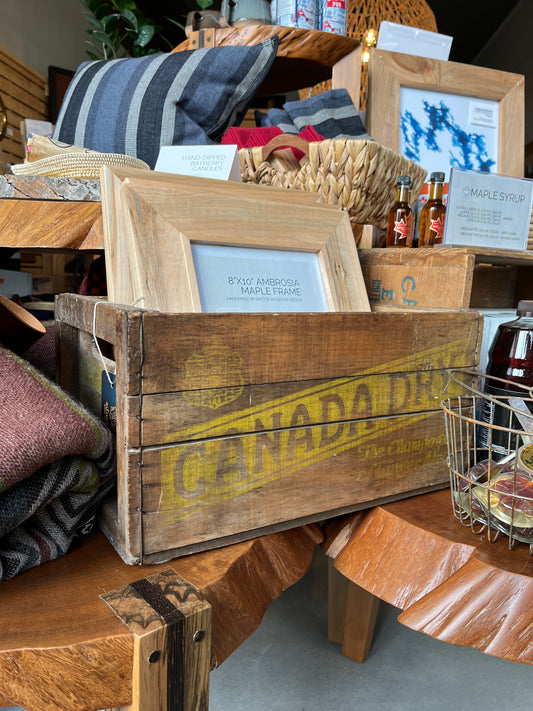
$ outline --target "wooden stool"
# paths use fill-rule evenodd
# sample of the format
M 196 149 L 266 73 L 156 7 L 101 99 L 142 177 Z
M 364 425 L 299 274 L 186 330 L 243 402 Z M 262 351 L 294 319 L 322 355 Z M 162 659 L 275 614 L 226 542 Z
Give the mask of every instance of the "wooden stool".
M 355 514 L 335 523 L 326 534 L 325 550 L 332 562 L 333 583 L 330 589 L 330 637 L 343 644 L 343 653 L 357 661 L 363 661 L 370 648 L 377 606 L 380 599 L 404 610 L 398 619 L 405 626 L 449 643 L 472 647 L 492 656 L 533 665 L 533 559 L 526 544 L 517 544 L 509 550 L 509 538 L 504 535 L 494 542 L 489 542 L 485 533 L 477 535 L 454 518 L 448 489 L 412 497 Z
M 97 711 L 101 709 L 140 711 L 202 711 L 208 709 L 208 682 L 210 669 L 218 665 L 258 627 L 267 606 L 285 589 L 301 578 L 308 568 L 321 534 L 317 526 L 305 526 L 152 566 L 127 566 L 100 531 L 82 538 L 71 552 L 62 558 L 29 571 L 0 586 L 0 706 L 20 705 L 27 711 Z

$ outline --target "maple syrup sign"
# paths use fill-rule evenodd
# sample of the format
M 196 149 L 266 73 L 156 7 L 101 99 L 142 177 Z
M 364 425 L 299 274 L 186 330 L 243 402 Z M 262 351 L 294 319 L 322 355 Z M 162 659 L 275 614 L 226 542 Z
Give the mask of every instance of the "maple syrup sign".
M 245 387 L 238 382 L 242 358 L 234 352 L 223 353 L 219 348 L 214 363 L 210 354 L 195 354 L 186 364 L 194 387 L 198 369 L 202 370 L 203 390 L 188 390 L 183 394 L 189 403 L 204 411 L 201 423 L 181 430 L 165 438 L 168 444 L 180 442 L 177 446 L 165 446 L 161 453 L 161 508 L 169 522 L 182 520 L 222 501 L 237 497 L 282 478 L 287 478 L 344 453 L 350 456 L 350 478 L 356 487 L 392 477 L 400 482 L 418 469 L 445 463 L 446 441 L 443 423 L 433 428 L 424 426 L 423 421 L 438 415 L 439 403 L 457 386 L 448 380 L 447 369 L 465 361 L 466 345 L 462 340 L 418 353 L 410 358 L 359 371 L 356 375 L 327 381 L 257 405 L 250 404 Z M 231 387 L 219 387 L 228 380 L 226 371 L 232 370 Z M 248 407 L 228 410 L 232 403 L 238 406 L 241 401 L 249 403 Z M 426 370 L 429 362 L 435 364 L 436 370 Z M 225 405 L 224 415 L 216 415 L 217 411 Z
M 448 197 L 447 212 L 444 231 L 444 244 L 451 246 L 468 246 L 492 248 L 526 250 L 527 246 L 533 197 L 533 184 L 530 180 L 452 168 Z

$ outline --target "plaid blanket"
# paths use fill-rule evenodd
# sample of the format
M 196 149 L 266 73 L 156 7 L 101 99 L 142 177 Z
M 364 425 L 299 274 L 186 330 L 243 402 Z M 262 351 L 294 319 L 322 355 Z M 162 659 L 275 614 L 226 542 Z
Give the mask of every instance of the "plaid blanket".
M 102 498 L 113 486 L 115 468 L 113 438 L 103 424 L 30 363 L 0 345 L 0 583 L 30 568 L 59 557 L 67 552 L 75 536 L 86 531 Z

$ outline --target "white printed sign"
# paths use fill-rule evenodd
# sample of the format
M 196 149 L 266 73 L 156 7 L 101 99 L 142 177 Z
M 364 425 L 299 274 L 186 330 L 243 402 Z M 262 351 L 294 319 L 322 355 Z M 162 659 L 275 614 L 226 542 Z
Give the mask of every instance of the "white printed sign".
M 192 243 L 191 248 L 203 312 L 328 312 L 329 308 L 318 258 L 316 253 Z
M 158 171 L 183 175 L 241 182 L 242 181 L 236 145 L 207 145 L 191 146 L 181 145 L 179 146 L 165 146 L 161 148 L 155 168 Z
M 533 197 L 533 181 L 529 180 L 467 170 L 452 169 L 449 188 L 444 238 L 444 244 L 493 248 L 526 250 L 527 246 Z

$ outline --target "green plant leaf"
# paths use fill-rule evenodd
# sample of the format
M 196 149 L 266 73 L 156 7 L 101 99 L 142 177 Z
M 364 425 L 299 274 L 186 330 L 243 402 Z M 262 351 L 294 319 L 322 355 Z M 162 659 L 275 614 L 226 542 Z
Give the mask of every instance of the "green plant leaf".
M 126 10 L 131 11 L 135 11 L 139 12 L 139 10 L 135 1 L 136 0 L 111 0 L 112 4 L 123 13 Z
M 213 0 L 196 0 L 198 6 L 203 10 L 207 9 L 213 5 Z
M 139 32 L 139 24 L 137 16 L 131 11 L 126 9 L 121 12 L 123 16 L 131 26 L 136 34 Z
M 153 25 L 145 24 L 140 28 L 138 36 L 134 44 L 140 47 L 145 47 L 152 39 L 155 33 L 155 28 Z
M 171 23 L 175 25 L 181 29 L 181 30 L 185 31 L 185 26 L 181 23 L 174 19 L 169 17 L 165 17 L 166 20 Z
M 92 32 L 92 37 L 98 42 L 102 44 L 104 44 L 108 46 L 112 46 L 109 36 L 104 32 L 99 30 L 96 30 Z

